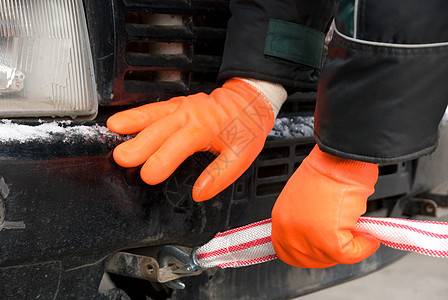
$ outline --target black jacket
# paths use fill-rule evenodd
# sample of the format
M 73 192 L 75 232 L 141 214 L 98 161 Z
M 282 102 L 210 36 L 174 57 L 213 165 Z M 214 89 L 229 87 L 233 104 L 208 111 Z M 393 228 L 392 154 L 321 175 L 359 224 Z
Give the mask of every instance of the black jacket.
M 230 3 L 231 14 L 220 79 L 236 76 L 251 77 L 283 84 L 289 90 L 312 90 L 319 79 L 318 96 L 315 115 L 315 138 L 322 150 L 340 157 L 378 163 L 385 163 L 413 159 L 433 151 L 437 144 L 437 129 L 448 102 L 448 2 L 444 0 L 379 0 L 303 1 L 281 0 L 249 1 L 235 0 Z M 324 66 L 320 72 L 319 57 L 323 57 L 323 38 L 334 16 L 336 25 L 336 32 L 330 45 Z
M 303 38 L 303 30 L 310 30 L 312 35 L 319 35 L 319 33 L 324 37 L 332 21 L 336 1 L 322 0 L 309 0 L 305 1 L 289 0 L 232 0 L 230 4 L 231 17 L 228 24 L 227 35 L 222 65 L 218 79 L 226 79 L 233 76 L 250 77 L 283 84 L 288 89 L 295 88 L 305 91 L 316 90 L 320 71 L 320 66 L 316 67 L 305 65 L 297 58 L 308 43 L 309 47 L 313 47 L 309 39 Z M 321 65 L 322 51 L 312 53 Z M 319 46 L 323 47 L 323 39 Z M 284 24 L 285 30 L 280 27 Z

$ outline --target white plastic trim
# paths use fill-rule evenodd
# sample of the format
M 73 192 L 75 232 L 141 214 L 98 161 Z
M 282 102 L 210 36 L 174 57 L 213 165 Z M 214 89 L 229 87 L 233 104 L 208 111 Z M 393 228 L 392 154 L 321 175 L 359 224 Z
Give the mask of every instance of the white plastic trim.
M 353 23 L 353 37 L 356 38 L 357 38 L 358 24 L 358 16 L 359 0 L 355 0 L 354 5 Z
M 422 48 L 443 47 L 448 46 L 448 42 L 435 43 L 421 44 L 396 44 L 392 43 L 376 42 L 370 41 L 354 38 L 347 36 L 340 32 L 339 32 L 337 28 L 335 28 L 335 33 L 341 37 L 345 39 L 355 43 L 373 46 L 383 47 L 398 48 L 402 48 L 413 49 Z

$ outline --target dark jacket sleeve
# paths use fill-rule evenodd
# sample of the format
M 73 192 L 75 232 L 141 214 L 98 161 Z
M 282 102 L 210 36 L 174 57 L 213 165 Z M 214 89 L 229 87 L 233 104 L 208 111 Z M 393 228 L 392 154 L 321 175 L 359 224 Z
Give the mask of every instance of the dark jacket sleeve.
M 414 159 L 431 152 L 436 148 L 438 126 L 448 104 L 448 0 L 430 0 L 423 2 L 419 0 L 360 0 L 358 1 L 340 1 L 335 14 L 337 30 L 329 47 L 329 53 L 320 78 L 315 116 L 315 136 L 321 150 L 341 157 L 377 163 L 386 163 Z
M 218 80 L 224 80 L 233 76 L 248 77 L 279 83 L 288 88 L 295 88 L 301 90 L 316 90 L 322 61 L 323 40 L 332 20 L 336 1 L 328 0 L 232 0 L 230 4 L 231 17 L 229 21 L 222 65 L 220 70 Z

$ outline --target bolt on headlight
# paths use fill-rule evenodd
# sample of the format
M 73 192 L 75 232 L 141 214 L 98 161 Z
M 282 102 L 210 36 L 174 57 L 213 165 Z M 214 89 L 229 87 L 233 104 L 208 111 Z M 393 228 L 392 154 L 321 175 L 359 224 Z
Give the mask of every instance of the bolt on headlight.
M 95 116 L 97 109 L 97 100 L 86 23 L 82 4 L 82 0 L 3 0 L 0 5 L 0 117 L 64 117 Z

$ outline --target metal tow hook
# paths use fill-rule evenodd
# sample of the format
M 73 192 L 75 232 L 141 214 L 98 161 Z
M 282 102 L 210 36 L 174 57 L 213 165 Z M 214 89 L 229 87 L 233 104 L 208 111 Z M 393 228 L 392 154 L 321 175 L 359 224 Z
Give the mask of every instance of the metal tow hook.
M 200 268 L 196 253 L 196 248 L 193 249 L 190 254 L 187 253 L 177 247 L 173 246 L 163 246 L 158 253 L 157 258 L 160 268 L 167 268 L 171 266 L 174 267 L 172 272 L 182 277 L 189 276 L 198 275 L 202 272 L 203 268 Z M 163 283 L 168 287 L 172 289 L 184 289 L 185 285 L 180 279 L 175 279 L 170 281 Z
M 153 282 L 165 283 L 167 287 L 174 289 L 181 289 L 185 288 L 185 284 L 178 279 L 184 277 L 199 275 L 203 270 L 199 265 L 194 248 L 189 255 L 189 249 L 183 250 L 174 246 L 164 246 L 157 253 L 157 259 L 152 257 L 125 252 L 118 252 L 110 257 L 106 265 L 107 272 L 124 276 L 147 280 Z

